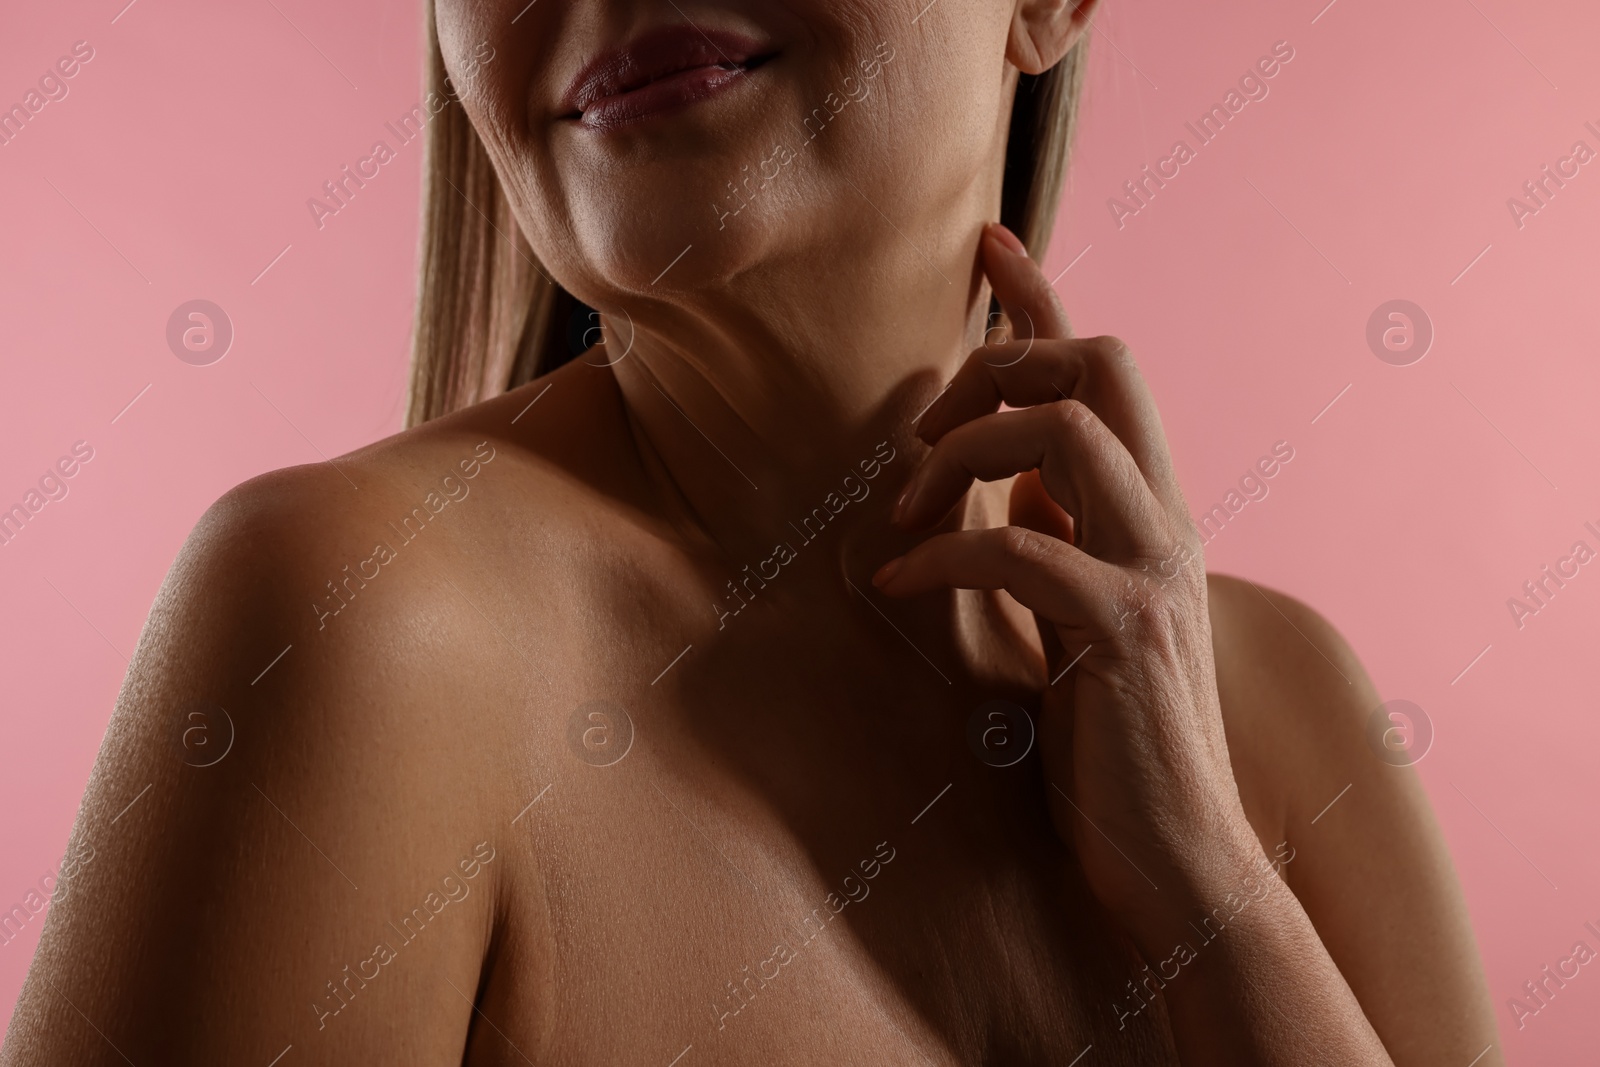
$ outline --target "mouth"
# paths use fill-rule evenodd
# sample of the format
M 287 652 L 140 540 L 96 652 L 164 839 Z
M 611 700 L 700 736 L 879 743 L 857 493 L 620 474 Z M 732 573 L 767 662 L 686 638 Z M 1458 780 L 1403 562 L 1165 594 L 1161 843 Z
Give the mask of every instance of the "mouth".
M 622 48 L 604 53 L 588 63 L 573 80 L 563 97 L 561 118 L 594 130 L 609 130 L 672 113 L 733 87 L 777 54 L 772 49 L 743 34 L 714 30 L 702 31 L 690 26 L 671 26 L 648 33 Z

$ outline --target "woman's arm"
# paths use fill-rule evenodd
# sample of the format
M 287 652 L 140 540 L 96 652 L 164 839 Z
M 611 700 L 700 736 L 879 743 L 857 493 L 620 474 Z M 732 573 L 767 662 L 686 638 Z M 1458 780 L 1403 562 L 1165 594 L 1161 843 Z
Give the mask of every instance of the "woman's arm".
M 1173 976 L 1161 989 L 1184 1064 L 1393 1063 L 1355 993 L 1299 901 L 1283 886 L 1244 813 L 1223 724 L 1200 544 L 1176 481 L 1153 402 L 1125 347 L 1111 339 L 1074 340 L 1052 290 L 1014 237 L 995 226 L 983 240 L 984 268 L 1018 335 L 1006 350 L 979 349 L 923 417 L 918 431 L 933 447 L 897 506 L 897 521 L 907 529 L 924 528 L 949 513 L 974 479 L 994 480 L 1032 471 L 1058 518 L 1041 529 L 966 530 L 934 536 L 882 569 L 874 580 L 892 596 L 948 587 L 1003 589 L 1035 612 L 1052 662 L 1070 671 L 1044 694 L 1038 738 L 1056 827 L 1079 855 L 1088 883 L 1155 969 Z
M 76 822 L 69 856 L 80 857 L 60 885 L 0 1059 L 5 1064 L 268 1064 L 292 1045 L 285 1062 L 445 1062 L 462 1056 L 499 871 L 455 742 L 443 719 L 462 696 L 439 691 L 459 671 L 440 656 L 441 634 L 404 622 L 430 616 L 445 629 L 453 612 L 440 608 L 420 566 L 372 584 L 344 616 L 319 631 L 311 603 L 345 563 L 369 552 L 379 489 L 366 481 L 360 498 L 340 474 L 321 466 L 275 473 L 227 494 L 202 520 L 166 579 L 140 640 Z
M 1467 909 L 1446 847 L 1415 769 L 1404 759 L 1382 760 L 1373 745 L 1369 721 L 1382 700 L 1350 646 L 1323 617 L 1294 599 L 1241 580 L 1213 576 L 1208 585 L 1223 706 L 1241 710 L 1228 718 L 1229 745 L 1239 777 L 1265 783 L 1274 798 L 1275 841 L 1287 839 L 1292 860 L 1279 869 L 1397 1065 L 1404 1067 L 1496 1067 L 1503 1062 L 1491 1004 Z

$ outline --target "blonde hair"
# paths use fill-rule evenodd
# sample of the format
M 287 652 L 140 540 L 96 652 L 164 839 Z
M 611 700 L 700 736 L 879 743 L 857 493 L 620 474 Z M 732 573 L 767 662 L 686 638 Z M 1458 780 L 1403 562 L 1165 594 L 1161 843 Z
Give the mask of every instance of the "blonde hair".
M 439 43 L 432 0 L 425 0 L 427 90 L 451 101 L 426 126 L 420 268 L 406 417 L 407 428 L 490 398 L 539 377 L 567 361 L 569 324 L 578 303 L 548 276 L 523 235 L 487 151 L 464 110 L 453 101 Z M 1082 87 L 1088 38 L 1085 34 L 1056 66 L 1040 75 L 1020 75 L 1008 133 L 1000 220 L 1020 236 L 1035 259 L 1043 259 L 1059 205 Z

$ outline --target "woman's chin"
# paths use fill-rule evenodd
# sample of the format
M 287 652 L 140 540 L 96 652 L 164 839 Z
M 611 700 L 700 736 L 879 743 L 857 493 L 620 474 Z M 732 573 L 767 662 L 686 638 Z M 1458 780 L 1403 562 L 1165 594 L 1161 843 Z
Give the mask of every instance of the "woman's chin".
M 720 230 L 716 224 L 703 225 L 692 205 L 677 203 L 640 218 L 637 224 L 618 231 L 624 238 L 598 257 L 605 287 L 637 297 L 669 298 L 674 294 L 717 289 L 735 277 L 762 263 L 782 241 L 770 226 L 730 225 Z

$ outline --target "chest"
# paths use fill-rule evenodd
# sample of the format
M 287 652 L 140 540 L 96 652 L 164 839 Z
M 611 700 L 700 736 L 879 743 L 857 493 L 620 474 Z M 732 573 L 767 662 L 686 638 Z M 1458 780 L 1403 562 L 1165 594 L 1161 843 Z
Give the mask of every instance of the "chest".
M 1158 1064 L 1172 1061 L 1161 1008 L 1139 986 L 1142 965 L 1109 923 L 1046 819 L 1039 775 L 1029 761 L 1001 770 L 974 759 L 954 730 L 930 720 L 927 733 L 952 737 L 893 749 L 870 731 L 856 750 L 833 739 L 762 744 L 749 725 L 719 746 L 718 731 L 642 711 L 626 750 L 614 763 L 574 757 L 554 771 L 548 791 L 522 819 L 507 857 L 511 888 L 486 993 L 485 1013 L 521 1031 L 513 1040 L 540 1063 L 668 1063 L 687 1050 L 683 1063 L 1064 1064 L 1093 1044 L 1099 1063 Z
M 971 743 L 972 716 L 997 695 L 1028 703 L 1033 669 L 1025 642 L 989 604 L 975 602 L 928 619 L 797 589 L 792 597 L 776 581 L 751 593 L 741 611 L 701 627 L 647 585 L 613 593 L 611 649 L 584 687 L 551 714 L 529 715 L 518 771 L 545 791 L 518 818 L 506 853 L 509 890 L 484 989 L 483 1010 L 524 1053 L 540 1063 L 1068 1064 L 1092 1045 L 1097 1064 L 1174 1063 L 1162 1008 L 1139 988 L 1143 967 L 1093 899 L 1047 817 L 1037 753 L 1003 768 L 982 759 Z M 683 628 L 683 654 L 640 668 L 628 659 L 657 628 Z M 497 1062 L 505 1047 L 484 1034 L 482 1062 Z

